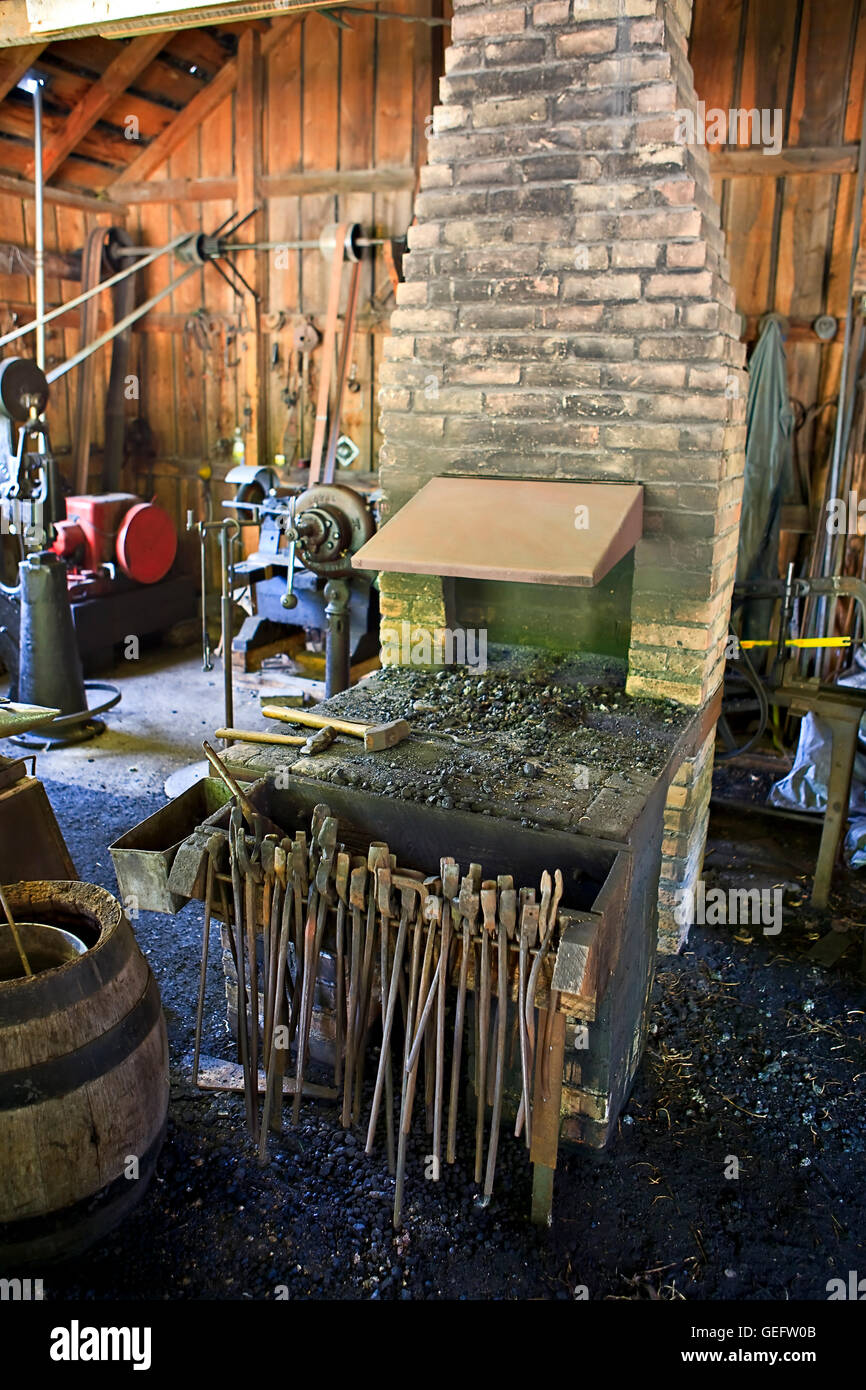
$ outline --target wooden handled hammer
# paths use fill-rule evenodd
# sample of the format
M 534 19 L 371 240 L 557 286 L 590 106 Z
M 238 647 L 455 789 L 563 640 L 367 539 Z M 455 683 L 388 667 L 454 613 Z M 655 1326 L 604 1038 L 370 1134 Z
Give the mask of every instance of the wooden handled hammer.
M 396 746 L 408 736 L 411 730 L 407 721 L 400 719 L 381 724 L 373 724 L 342 720 L 299 709 L 267 705 L 262 707 L 262 712 L 265 717 L 303 725 L 310 728 L 319 729 L 329 726 L 340 733 L 364 739 L 365 751 L 377 751 Z

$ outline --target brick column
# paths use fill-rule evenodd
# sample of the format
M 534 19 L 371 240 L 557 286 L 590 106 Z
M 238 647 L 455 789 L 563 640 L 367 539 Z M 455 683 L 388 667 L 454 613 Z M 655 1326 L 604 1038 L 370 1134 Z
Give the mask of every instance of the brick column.
M 645 489 L 645 530 L 635 554 L 628 688 L 633 695 L 664 696 L 700 708 L 721 681 L 730 592 L 735 568 L 744 454 L 744 357 L 705 147 L 684 145 L 680 115 L 697 104 L 686 47 L 692 0 L 456 0 L 452 34 L 406 261 L 382 371 L 382 480 L 389 510 L 395 510 L 431 476 L 450 469 L 489 475 L 642 482 Z M 713 740 L 681 772 L 669 803 L 661 906 L 664 940 L 673 942 L 669 905 L 675 891 L 698 872 L 707 814 Z M 382 576 L 383 631 L 401 621 L 432 630 L 446 621 L 441 589 L 427 578 Z

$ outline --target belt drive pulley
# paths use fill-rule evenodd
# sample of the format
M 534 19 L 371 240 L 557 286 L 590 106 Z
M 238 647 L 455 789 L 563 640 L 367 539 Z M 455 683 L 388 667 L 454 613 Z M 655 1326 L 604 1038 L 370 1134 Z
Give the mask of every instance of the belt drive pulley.
M 336 484 L 316 484 L 302 493 L 295 501 L 293 537 L 298 557 L 303 565 L 314 574 L 328 578 L 346 577 L 352 573 L 351 556 L 373 536 L 374 522 L 364 498 L 348 485 Z

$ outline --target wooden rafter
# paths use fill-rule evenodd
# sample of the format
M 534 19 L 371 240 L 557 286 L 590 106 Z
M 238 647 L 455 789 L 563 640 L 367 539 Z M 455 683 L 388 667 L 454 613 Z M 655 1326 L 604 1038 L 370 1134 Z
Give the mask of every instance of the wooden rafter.
M 126 44 L 82 99 L 67 116 L 60 130 L 46 143 L 43 153 L 43 178 L 48 179 L 56 172 L 105 112 L 151 62 L 172 37 L 169 32 L 135 38 Z M 27 178 L 35 175 L 35 161 L 31 160 L 25 170 Z
M 132 161 L 119 178 L 111 184 L 108 191 L 122 195 L 124 185 L 137 183 L 150 177 L 155 170 L 165 163 L 172 153 L 237 86 L 239 69 L 237 57 L 228 61 L 215 76 L 159 135 Z M 287 37 L 300 20 L 296 16 L 276 19 L 261 39 L 261 54 L 265 56 Z
M 7 49 L 0 51 L 0 100 L 4 99 L 36 61 L 47 45 L 43 43 L 35 43 Z

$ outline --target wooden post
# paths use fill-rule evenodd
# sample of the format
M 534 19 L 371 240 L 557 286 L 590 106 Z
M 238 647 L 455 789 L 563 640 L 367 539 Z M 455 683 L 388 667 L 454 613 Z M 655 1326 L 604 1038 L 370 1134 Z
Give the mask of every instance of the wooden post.
M 242 408 L 247 462 L 263 466 L 269 459 L 267 431 L 267 369 L 261 307 L 267 302 L 268 252 L 250 252 L 237 256 L 239 267 L 260 298 L 256 301 L 247 295 L 246 318 L 250 328 L 242 336 Z M 256 29 L 246 29 L 241 36 L 238 51 L 238 79 L 235 113 L 235 157 L 238 192 L 238 210 L 243 217 L 261 202 L 264 74 L 260 35 Z M 266 221 L 262 208 L 242 229 L 239 240 L 264 241 Z

